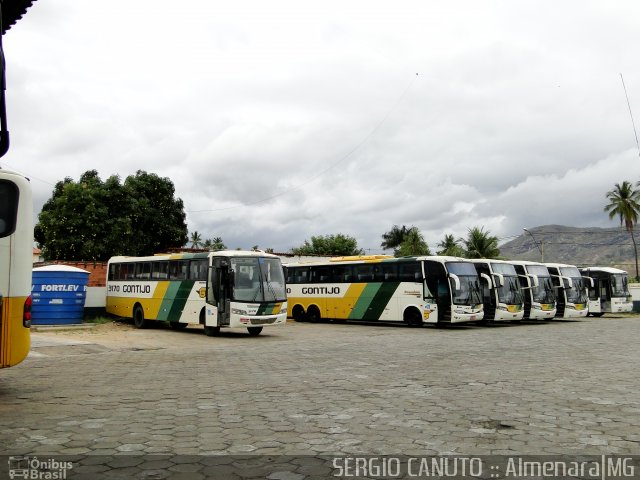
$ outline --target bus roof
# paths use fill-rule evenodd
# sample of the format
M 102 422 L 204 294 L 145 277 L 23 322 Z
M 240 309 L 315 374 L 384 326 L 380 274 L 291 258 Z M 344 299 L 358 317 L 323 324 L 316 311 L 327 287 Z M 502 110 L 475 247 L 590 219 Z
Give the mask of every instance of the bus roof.
M 628 272 L 623 270 L 611 267 L 586 267 L 579 270 L 583 273 L 598 272 L 600 272 L 614 274 L 628 274 Z
M 135 257 L 131 256 L 114 256 L 109 259 L 109 263 L 129 262 L 140 261 L 167 260 L 198 259 L 207 258 L 211 256 L 228 257 L 260 257 L 279 258 L 278 256 L 261 251 L 237 250 L 218 250 L 220 251 L 188 253 L 161 253 L 150 256 Z

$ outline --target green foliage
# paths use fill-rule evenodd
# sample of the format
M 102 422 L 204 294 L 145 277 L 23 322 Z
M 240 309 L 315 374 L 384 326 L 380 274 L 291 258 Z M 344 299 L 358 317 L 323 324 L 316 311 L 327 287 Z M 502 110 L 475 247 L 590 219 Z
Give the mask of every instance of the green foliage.
M 223 241 L 221 237 L 216 237 L 212 239 L 207 239 L 202 245 L 203 248 L 208 250 L 211 251 L 216 251 L 228 249 L 227 248 Z
M 500 251 L 498 247 L 498 238 L 495 236 L 491 236 L 489 231 L 485 232 L 483 227 L 476 227 L 478 226 L 468 229 L 468 235 L 466 239 L 462 238 L 458 241 L 464 245 L 466 259 L 467 258 L 498 258 L 500 254 Z
M 77 183 L 68 177 L 56 184 L 51 198 L 44 204 L 34 231 L 35 240 L 39 243 L 46 260 L 105 260 L 114 255 L 150 255 L 174 247 L 180 247 L 187 243 L 187 230 L 182 200 L 174 198 L 174 185 L 168 178 L 163 178 L 139 170 L 135 176 L 129 176 L 122 185 L 118 176 L 111 176 L 103 183 L 95 169 L 84 173 Z
M 291 249 L 295 255 L 324 255 L 328 256 L 335 255 L 342 256 L 359 255 L 363 255 L 364 251 L 358 248 L 357 242 L 355 238 L 346 235 L 340 234 L 321 236 L 312 236 L 310 243 L 307 239 L 301 247 Z
M 408 231 L 399 247 L 395 249 L 394 253 L 395 257 L 430 255 L 431 253 L 427 244 L 422 235 L 416 227 L 412 227 Z
M 382 234 L 383 241 L 380 246 L 384 249 L 394 249 L 394 256 L 399 257 L 404 256 L 431 255 L 430 250 L 418 228 L 414 226 L 408 228 L 403 224 L 401 228 L 394 224 L 391 230 Z
M 382 235 L 383 240 L 381 244 L 381 247 L 386 250 L 389 249 L 396 249 L 402 244 L 406 237 L 410 229 L 408 229 L 404 224 L 401 228 L 396 225 L 393 225 L 390 231 L 386 232 Z
M 201 248 L 203 244 L 201 235 L 197 231 L 193 231 L 195 232 L 192 232 L 189 238 L 189 240 L 191 243 L 191 247 L 195 249 Z
M 462 257 L 466 254 L 463 249 L 459 244 L 452 234 L 445 234 L 444 239 L 438 243 L 439 251 L 437 251 L 437 255 L 448 256 Z
M 604 207 L 604 211 L 608 213 L 610 220 L 617 216 L 620 218 L 620 224 L 625 226 L 626 231 L 630 234 L 634 249 L 636 269 L 636 279 L 640 278 L 639 273 L 637 247 L 634 235 L 634 226 L 638 223 L 638 219 L 640 214 L 640 190 L 634 189 L 631 183 L 624 180 L 622 184 L 616 183 L 614 189 L 608 192 L 606 196 L 610 203 Z

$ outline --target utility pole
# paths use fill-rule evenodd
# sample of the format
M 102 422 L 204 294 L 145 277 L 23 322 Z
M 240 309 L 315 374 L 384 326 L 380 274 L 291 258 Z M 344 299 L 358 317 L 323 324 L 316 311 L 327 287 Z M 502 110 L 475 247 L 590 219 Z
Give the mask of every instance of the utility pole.
M 524 231 L 530 235 L 541 254 L 541 263 L 544 263 L 544 249 L 543 242 L 542 239 L 540 243 L 538 243 L 538 242 L 533 234 L 528 229 L 524 228 L 523 229 Z

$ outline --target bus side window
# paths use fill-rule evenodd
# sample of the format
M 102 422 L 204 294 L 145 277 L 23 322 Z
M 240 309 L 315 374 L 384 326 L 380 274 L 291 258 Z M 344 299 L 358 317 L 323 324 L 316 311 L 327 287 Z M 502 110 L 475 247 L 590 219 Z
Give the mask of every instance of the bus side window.
M 152 280 L 168 280 L 168 261 L 157 261 L 152 263 Z
M 187 274 L 188 268 L 187 261 L 180 260 L 176 261 L 169 261 L 169 280 L 184 280 L 187 278 Z
M 15 231 L 19 194 L 18 187 L 13 182 L 7 181 L 2 181 L 0 184 L 0 238 L 11 235 Z
M 326 283 L 330 282 L 331 278 L 331 266 L 320 266 L 313 269 L 311 273 L 311 283 Z
M 135 278 L 135 264 L 133 263 L 125 263 L 121 265 L 123 275 L 122 276 L 122 280 L 134 280 Z
M 399 263 L 399 281 L 404 282 L 420 282 L 422 277 L 420 269 L 420 262 L 407 262 L 405 263 Z
M 196 260 L 191 260 L 189 264 L 189 279 L 196 281 L 206 281 L 207 261 L 206 259 L 200 259 Z
M 337 283 L 348 283 L 352 281 L 352 265 L 337 265 L 333 267 L 332 278 L 332 282 Z
M 354 265 L 354 274 L 356 282 L 368 282 L 374 280 L 373 265 L 369 264 Z

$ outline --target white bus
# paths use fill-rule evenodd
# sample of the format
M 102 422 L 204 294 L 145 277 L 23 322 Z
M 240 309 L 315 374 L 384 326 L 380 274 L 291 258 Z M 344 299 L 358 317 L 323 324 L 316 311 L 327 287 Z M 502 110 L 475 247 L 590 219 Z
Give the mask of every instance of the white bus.
M 31 284 L 33 245 L 32 200 L 31 188 L 28 179 L 16 173 L 0 169 L 0 368 L 9 367 L 20 363 L 27 355 L 30 349 L 31 297 Z
M 286 264 L 289 316 L 298 321 L 317 321 L 321 319 L 393 322 L 404 322 L 409 325 L 416 326 L 426 323 L 455 323 L 481 320 L 483 313 L 478 279 L 472 266 L 460 259 L 452 257 L 413 257 L 395 258 L 385 255 L 338 257 L 324 262 L 294 263 Z
M 589 267 L 580 269 L 581 274 L 591 278 L 594 284 L 588 284 L 588 305 L 589 315 L 599 317 L 607 313 L 614 313 L 631 312 L 633 309 L 633 301 L 628 286 L 628 273 L 623 270 L 607 267 Z
M 144 328 L 148 321 L 167 321 L 175 330 L 184 328 L 190 323 L 203 325 L 207 336 L 216 336 L 222 328 L 247 328 L 250 335 L 258 335 L 265 326 L 286 324 L 287 310 L 284 275 L 280 260 L 277 256 L 261 252 L 236 250 L 196 253 L 184 253 L 160 255 L 145 257 L 113 257 L 109 259 L 106 308 L 109 314 L 132 319 L 136 328 Z
M 482 295 L 484 306 L 484 322 L 497 321 L 522 320 L 524 315 L 524 297 L 519 277 L 513 264 L 504 261 L 491 259 L 470 259 L 481 279 Z
M 535 320 L 551 320 L 556 314 L 556 296 L 549 271 L 547 267 L 541 263 L 525 261 L 511 261 L 521 279 L 524 279 L 525 286 L 523 287 L 524 299 L 524 319 Z
M 592 280 L 587 277 L 583 277 L 577 267 L 573 265 L 554 263 L 545 263 L 551 275 L 553 285 L 557 290 L 557 307 L 556 318 L 579 318 L 586 317 L 588 313 L 587 292 L 587 286 L 592 284 Z

